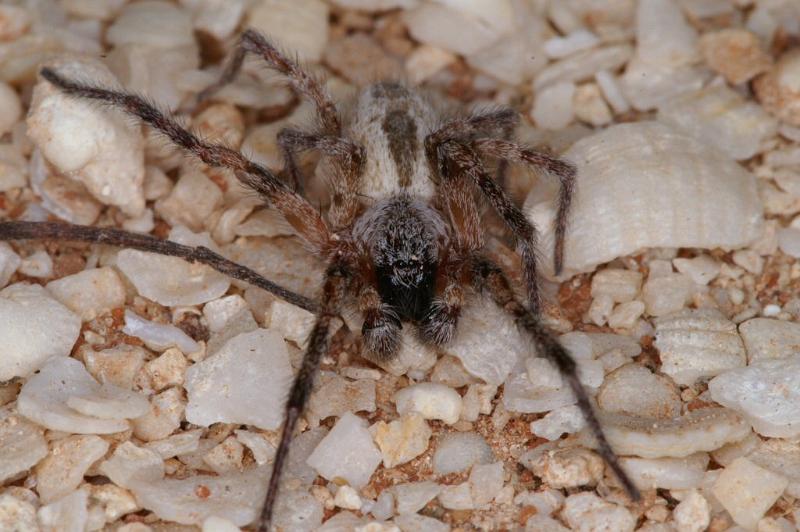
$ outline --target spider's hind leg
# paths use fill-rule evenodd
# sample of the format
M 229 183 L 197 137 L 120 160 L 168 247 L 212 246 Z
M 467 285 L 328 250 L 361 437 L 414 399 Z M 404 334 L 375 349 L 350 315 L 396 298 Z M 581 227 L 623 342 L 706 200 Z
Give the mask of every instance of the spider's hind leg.
M 576 362 L 569 353 L 543 325 L 536 315 L 519 302 L 515 297 L 507 277 L 499 267 L 487 259 L 478 256 L 474 261 L 472 270 L 474 287 L 479 291 L 486 291 L 498 305 L 512 315 L 520 328 L 530 335 L 538 348 L 540 354 L 555 364 L 564 379 L 572 390 L 577 400 L 577 404 L 598 444 L 597 451 L 612 470 L 632 500 L 637 501 L 641 498 L 640 492 L 621 467 L 617 457 L 608 442 L 586 392 L 578 377 Z

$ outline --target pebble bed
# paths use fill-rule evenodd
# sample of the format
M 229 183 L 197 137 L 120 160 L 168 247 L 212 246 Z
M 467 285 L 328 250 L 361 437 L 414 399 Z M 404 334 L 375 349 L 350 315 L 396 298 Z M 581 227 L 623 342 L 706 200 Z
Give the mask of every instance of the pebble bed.
M 572 353 L 610 442 L 644 497 L 632 504 L 593 448 L 596 444 L 556 368 L 538 356 L 507 315 L 482 296 L 472 293 L 455 341 L 436 352 L 406 330 L 401 354 L 381 364 L 362 357 L 358 313 L 342 315 L 292 446 L 275 515 L 276 530 L 291 531 L 718 531 L 790 532 L 800 523 L 800 5 L 796 0 L 329 0 L 14 0 L 0 4 L 0 218 L 114 226 L 213 249 L 304 295 L 316 297 L 323 268 L 286 226 L 228 173 L 190 160 L 146 128 L 110 108 L 66 97 L 36 75 L 44 64 L 70 77 L 143 93 L 209 139 L 221 141 L 278 171 L 282 165 L 275 134 L 288 124 L 311 124 L 312 109 L 255 60 L 212 103 L 192 113 L 193 96 L 216 78 L 238 32 L 252 26 L 298 56 L 339 101 L 377 78 L 405 79 L 444 101 L 467 106 L 510 105 L 524 116 L 516 134 L 522 141 L 573 161 L 580 169 L 562 276 L 551 275 L 554 180 L 511 166 L 506 188 L 540 229 L 545 321 Z M 0 531 L 245 531 L 260 511 L 282 421 L 282 404 L 301 359 L 313 315 L 200 265 L 136 251 L 71 242 L 0 242 Z M 514 272 L 517 262 L 501 224 L 486 211 L 487 253 Z M 306 188 L 313 204 L 327 204 L 325 185 L 312 178 Z M 313 176 L 314 158 L 300 162 Z

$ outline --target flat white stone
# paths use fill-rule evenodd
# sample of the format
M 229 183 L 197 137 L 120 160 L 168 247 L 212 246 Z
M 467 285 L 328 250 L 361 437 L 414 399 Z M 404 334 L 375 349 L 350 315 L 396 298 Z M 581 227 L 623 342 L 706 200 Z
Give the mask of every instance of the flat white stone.
M 307 463 L 320 475 L 329 480 L 340 478 L 345 480 L 350 486 L 359 489 L 367 484 L 371 476 L 382 460 L 382 455 L 374 443 L 364 421 L 351 413 L 346 413 L 337 422 L 331 430 L 322 440 L 307 459 Z
M 104 311 L 122 306 L 125 302 L 126 290 L 115 269 L 106 267 L 87 270 L 52 281 L 46 285 L 47 290 L 61 303 L 81 317 L 82 321 L 89 321 Z
M 315 315 L 308 311 L 280 300 L 275 300 L 271 306 L 269 328 L 282 335 L 285 339 L 289 340 L 302 347 L 305 346 L 310 334 L 316 320 Z
M 19 415 L 8 415 L 0 419 L 0 483 L 13 478 L 32 467 L 48 454 L 48 448 L 43 429 L 27 421 Z
M 458 358 L 470 374 L 490 384 L 499 385 L 505 381 L 518 359 L 523 355 L 531 352 L 531 343 L 519 330 L 512 317 L 487 298 L 474 298 L 464 307 L 459 320 L 457 332 L 453 340 L 442 348 L 443 351 Z
M 409 461 L 423 453 L 427 448 L 432 431 L 423 417 L 415 412 L 410 412 L 389 423 L 380 420 L 370 428 L 375 441 L 381 450 L 384 467 L 389 468 Z
M 103 384 L 87 393 L 71 395 L 66 399 L 66 405 L 79 413 L 103 419 L 133 419 L 146 414 L 149 409 L 149 402 L 145 396 L 137 392 L 121 388 L 111 384 Z
M 230 285 L 229 278 L 205 265 L 197 263 L 190 263 L 178 258 L 161 255 L 130 249 L 124 249 L 117 254 L 117 265 L 122 272 L 135 286 L 139 294 L 165 306 L 195 305 L 207 302 L 224 295 Z M 188 246 L 204 246 L 213 250 L 215 246 L 207 233 L 196 234 L 181 226 L 175 226 L 169 235 L 169 239 Z
M 717 376 L 709 382 L 709 390 L 713 400 L 742 414 L 753 426 L 756 431 L 764 436 L 790 438 L 800 436 L 800 412 L 797 408 L 800 392 L 796 385 L 800 376 L 800 356 L 794 354 L 791 358 L 764 360 L 754 365 L 729 371 Z
M 187 454 L 196 451 L 199 447 L 199 442 L 204 430 L 202 429 L 195 429 L 176 434 L 160 440 L 151 441 L 145 444 L 145 448 L 155 451 L 164 460 L 175 456 Z
M 472 501 L 476 508 L 486 505 L 492 501 L 498 494 L 503 487 L 504 483 L 504 471 L 502 461 L 486 464 L 477 464 L 473 465 L 468 482 L 469 482 L 472 495 Z
M 195 353 L 201 349 L 200 345 L 180 329 L 172 325 L 162 324 L 147 320 L 139 316 L 130 310 L 126 309 L 125 314 L 125 325 L 123 329 L 125 333 L 139 338 L 151 349 L 158 351 L 164 351 L 171 347 L 177 347 L 186 354 Z
M 586 424 L 584 415 L 576 404 L 555 409 L 539 420 L 531 422 L 531 432 L 540 437 L 551 441 L 559 439 L 564 433 L 571 434 L 577 432 L 584 428 Z
M 482 436 L 474 432 L 453 432 L 445 435 L 438 442 L 432 461 L 435 474 L 442 475 L 463 471 L 468 469 L 477 463 L 491 463 L 494 459 L 493 452 Z
M 766 512 L 781 495 L 788 485 L 788 480 L 781 476 L 756 465 L 746 458 L 738 458 L 722 471 L 713 486 L 713 493 L 715 497 L 730 514 L 734 521 L 741 526 L 752 531 Z
M 0 292 L 0 350 L 4 354 L 0 359 L 0 381 L 6 381 L 16 377 L 26 377 L 46 363 L 50 358 L 68 356 L 80 332 L 80 318 L 52 297 L 41 286 L 18 283 L 7 287 Z
M 615 303 L 621 303 L 631 301 L 638 295 L 642 284 L 642 273 L 637 271 L 611 268 L 607 268 L 597 272 L 592 278 L 591 289 L 591 295 L 596 298 L 601 295 L 610 296 Z
M 282 424 L 284 412 L 283 407 L 293 376 L 287 348 L 281 336 L 269 330 L 260 329 L 238 335 L 227 342 L 212 356 L 192 366 L 187 370 L 185 386 L 188 396 L 186 418 L 189 422 L 204 426 L 219 422 L 255 425 L 260 428 L 274 431 Z
M 636 524 L 636 518 L 626 507 L 604 501 L 593 493 L 585 492 L 572 495 L 566 498 L 561 515 L 568 525 L 574 530 L 582 532 L 588 532 L 592 530 L 613 530 L 619 532 L 633 532 Z
M 419 511 L 442 491 L 442 487 L 437 483 L 430 481 L 419 481 L 400 484 L 391 487 L 391 492 L 394 496 L 397 514 L 412 514 Z
M 5 286 L 17 270 L 21 264 L 21 258 L 11 247 L 7 242 L 2 242 L 0 245 L 0 288 Z M 2 169 L 0 164 L 0 174 Z
M 597 393 L 597 403 L 602 410 L 658 419 L 670 419 L 680 415 L 682 406 L 679 387 L 667 376 L 652 373 L 646 366 L 635 363 L 631 363 L 622 366 L 609 374 Z
M 307 407 L 306 414 L 307 419 L 324 419 L 331 416 L 339 417 L 346 412 L 357 412 L 361 411 L 374 412 L 376 407 L 375 399 L 376 385 L 375 380 L 363 379 L 352 381 L 344 378 L 335 373 L 324 372 L 319 375 L 317 382 L 319 387 L 313 393 Z
M 60 529 L 70 531 L 80 531 L 85 530 L 89 520 L 88 503 L 89 496 L 87 489 L 83 488 L 74 491 L 68 495 L 54 502 L 39 508 L 37 514 L 40 526 L 46 529 L 56 530 Z
M 56 441 L 53 445 L 50 454 L 36 466 L 36 472 L 37 484 L 36 489 L 40 496 L 42 502 L 46 504 L 62 498 L 77 489 L 88 469 L 98 460 L 104 456 L 109 447 L 109 443 L 96 435 L 74 435 Z
M 709 454 L 700 452 L 683 458 L 665 458 L 651 459 L 628 457 L 622 457 L 620 461 L 623 469 L 638 488 L 642 490 L 647 490 L 660 488 L 667 489 L 682 489 L 699 488 L 703 481 L 705 472 L 709 462 Z
M 133 442 L 128 441 L 118 445 L 111 457 L 101 463 L 98 468 L 100 472 L 109 478 L 114 484 L 126 488 L 131 487 L 134 481 L 156 481 L 164 478 L 165 473 L 163 457 L 153 450 L 136 446 Z
M 133 480 L 130 488 L 143 508 L 152 511 L 161 519 L 178 523 L 200 525 L 210 516 L 222 517 L 240 527 L 252 523 L 259 514 L 265 495 L 270 471 L 262 467 L 239 474 L 224 476 L 195 476 L 183 479 Z
M 442 384 L 426 382 L 406 387 L 398 391 L 394 398 L 398 412 L 402 415 L 411 412 L 418 412 L 425 419 L 439 419 L 451 425 L 458 421 L 462 408 L 462 400 L 458 392 Z
M 129 426 L 123 415 L 114 419 L 103 419 L 79 413 L 66 404 L 70 397 L 95 395 L 101 387 L 91 376 L 80 362 L 71 358 L 58 357 L 53 359 L 42 368 L 39 373 L 30 378 L 21 389 L 17 402 L 19 414 L 49 429 L 82 434 L 108 434 L 126 430 Z

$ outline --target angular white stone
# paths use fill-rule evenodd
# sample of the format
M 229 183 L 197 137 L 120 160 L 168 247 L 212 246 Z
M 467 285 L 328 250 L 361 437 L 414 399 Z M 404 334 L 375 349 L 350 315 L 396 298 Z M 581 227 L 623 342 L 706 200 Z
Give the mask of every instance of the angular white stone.
M 409 461 L 423 453 L 427 448 L 432 431 L 423 417 L 414 411 L 403 415 L 400 419 L 387 423 L 383 421 L 379 421 L 374 425 L 370 429 L 375 441 L 381 450 L 384 467 L 389 468 Z
M 669 273 L 663 276 L 649 278 L 642 288 L 642 297 L 647 313 L 652 316 L 662 316 L 679 311 L 689 302 L 693 289 L 692 281 L 689 277 L 682 274 Z
M 482 436 L 474 432 L 454 432 L 444 435 L 439 441 L 432 459 L 434 471 L 438 476 L 467 470 L 475 464 L 491 463 L 494 459 L 493 452 Z
M 0 483 L 13 478 L 33 466 L 48 454 L 47 442 L 44 437 L 43 429 L 27 421 L 19 415 L 8 415 L 0 419 Z
M 487 298 L 477 298 L 465 306 L 459 319 L 458 332 L 451 342 L 442 347 L 443 351 L 458 358 L 468 372 L 490 384 L 499 385 L 505 381 L 520 356 L 531 352 L 530 342 L 520 332 L 512 317 Z
M 708 386 L 713 400 L 742 414 L 759 434 L 771 437 L 793 438 L 800 435 L 800 412 L 797 408 L 800 394 L 796 384 L 800 378 L 800 356 L 795 355 L 790 358 L 769 360 L 764 360 L 754 365 L 729 371 L 719 375 L 710 381 Z
M 21 264 L 21 258 L 11 247 L 8 243 L 2 242 L 0 245 L 0 288 L 4 287 L 8 282 L 12 276 L 17 270 Z M 0 165 L 0 173 L 2 169 Z
M 697 490 L 691 490 L 676 507 L 673 511 L 673 516 L 675 523 L 678 528 L 687 532 L 703 532 L 709 524 L 711 519 L 709 503 Z
M 276 452 L 276 447 L 266 439 L 259 433 L 246 430 L 236 430 L 235 433 L 238 440 L 251 451 L 255 460 L 258 465 L 262 465 L 272 460 Z
M 292 50 L 304 61 L 316 62 L 320 60 L 328 40 L 328 21 L 329 9 L 328 5 L 320 0 L 264 0 L 251 9 L 247 25 L 269 36 L 288 50 Z
M 780 359 L 793 357 L 800 352 L 800 324 L 794 322 L 765 318 L 754 318 L 739 324 L 739 332 L 744 342 L 747 353 L 748 362 L 751 364 L 771 359 Z
M 334 499 L 334 504 L 338 507 L 346 509 L 355 510 L 360 509 L 363 503 L 356 490 L 347 485 L 342 485 L 336 492 Z
M 223 194 L 220 188 L 208 177 L 203 172 L 192 170 L 182 174 L 178 181 L 167 196 L 158 200 L 155 205 L 155 209 L 158 214 L 174 227 L 184 226 L 194 231 L 200 231 L 207 226 L 209 216 L 223 203 Z
M 111 43 L 117 46 L 129 44 L 145 43 L 149 45 L 163 47 L 174 47 L 193 43 L 194 37 L 192 31 L 191 19 L 185 11 L 168 2 L 148 0 L 146 1 L 127 5 L 117 17 L 114 23 L 108 28 L 106 39 Z
M 53 263 L 52 259 L 46 251 L 42 250 L 38 250 L 23 259 L 19 267 L 19 272 L 30 277 L 43 278 L 47 278 L 52 276 L 53 268 Z
M 603 411 L 625 413 L 637 416 L 661 419 L 670 419 L 680 415 L 682 404 L 679 387 L 670 379 L 662 375 L 652 373 L 648 368 L 636 363 L 631 363 L 620 367 L 609 374 L 597 393 L 597 404 Z
M 130 488 L 143 508 L 153 512 L 161 519 L 178 523 L 200 525 L 210 516 L 222 517 L 240 527 L 252 523 L 259 514 L 265 495 L 270 471 L 263 467 L 250 470 L 244 473 L 226 476 L 195 476 L 184 479 L 133 480 Z
M 318 474 L 329 480 L 339 478 L 343 479 L 354 488 L 360 489 L 368 483 L 371 476 L 382 460 L 381 453 L 373 442 L 365 421 L 351 413 L 346 413 L 337 422 L 331 430 L 322 440 L 307 459 L 306 463 L 316 470 Z
M 231 281 L 224 275 L 213 270 L 209 267 L 198 263 L 189 263 L 181 259 L 130 249 L 124 249 L 117 254 L 117 266 L 134 285 L 140 295 L 166 306 L 197 305 L 221 297 L 228 289 Z M 184 227 L 177 226 L 170 232 L 169 239 L 188 246 L 204 246 L 211 249 L 216 248 L 207 233 L 198 234 L 192 233 Z
M 196 451 L 199 447 L 199 442 L 204 430 L 202 429 L 195 429 L 173 435 L 161 440 L 151 441 L 145 444 L 145 448 L 155 451 L 163 459 L 171 458 L 175 456 L 188 454 Z
M 628 457 L 624 457 L 620 459 L 623 468 L 637 487 L 643 490 L 647 490 L 660 488 L 667 489 L 680 489 L 699 488 L 702 484 L 705 472 L 709 462 L 709 457 L 707 453 L 696 453 L 687 457 L 681 458 L 665 458 L 651 459 Z
M 46 290 L 38 285 L 14 284 L 0 291 L 0 350 L 4 354 L 0 359 L 0 381 L 6 381 L 16 377 L 26 377 L 46 363 L 50 358 L 68 356 L 80 332 L 80 318 L 50 296 Z
M 101 387 L 91 376 L 80 362 L 74 359 L 57 357 L 53 359 L 42 368 L 39 373 L 30 378 L 21 389 L 17 402 L 19 414 L 49 429 L 82 434 L 108 434 L 126 430 L 129 426 L 123 415 L 114 419 L 102 419 L 82 414 L 67 406 L 68 398 L 78 396 L 92 396 L 98 393 Z
M 758 466 L 746 458 L 738 458 L 722 471 L 713 486 L 713 494 L 729 513 L 736 523 L 747 529 L 755 529 L 758 522 L 765 513 L 781 495 L 788 485 L 788 480 L 783 477 Z
M 339 417 L 346 412 L 357 412 L 361 411 L 374 412 L 376 407 L 375 402 L 375 396 L 376 384 L 374 380 L 364 379 L 353 381 L 344 378 L 335 373 L 323 372 L 317 380 L 318 387 L 311 396 L 306 413 L 307 419 L 324 419 L 331 416 Z
M 180 329 L 172 325 L 162 324 L 147 320 L 139 316 L 130 310 L 126 309 L 125 314 L 125 325 L 123 330 L 126 334 L 140 338 L 149 348 L 158 351 L 163 351 L 174 346 L 179 348 L 183 352 L 187 354 L 195 353 L 200 350 L 200 345 Z
M 39 529 L 36 514 L 36 509 L 31 501 L 16 497 L 10 493 L 4 493 L 0 495 L 0 529 L 4 530 L 35 531 Z
M 437 46 L 453 52 L 465 55 L 470 55 L 488 46 L 500 36 L 495 28 L 490 26 L 484 21 L 470 13 L 437 3 L 430 2 L 404 12 L 404 19 L 412 36 L 420 42 Z M 495 3 L 499 6 L 497 13 L 507 11 L 510 7 L 508 2 L 504 1 Z
M 425 419 L 439 419 L 451 425 L 458 421 L 462 408 L 462 400 L 458 392 L 442 384 L 426 382 L 406 387 L 398 391 L 394 398 L 398 412 L 402 415 L 411 412 L 418 412 Z
M 474 508 L 474 504 L 472 498 L 472 492 L 469 482 L 464 482 L 460 484 L 444 486 L 442 491 L 438 497 L 439 501 L 444 508 L 452 510 L 470 510 Z
M 293 342 L 299 346 L 303 347 L 305 346 L 315 322 L 316 318 L 312 313 L 296 306 L 280 300 L 275 300 L 271 306 L 269 328 L 282 335 L 282 337 Z
M 557 130 L 566 127 L 574 118 L 573 99 L 577 88 L 573 82 L 559 82 L 537 91 L 531 113 L 531 117 L 539 128 Z
M 247 302 L 239 295 L 230 295 L 208 302 L 203 308 L 203 314 L 207 322 L 211 332 L 219 332 L 223 330 L 229 321 L 241 312 L 249 309 Z
M 185 386 L 188 396 L 186 420 L 204 427 L 217 422 L 249 424 L 268 430 L 276 430 L 283 421 L 283 404 L 288 393 L 293 376 L 287 348 L 281 336 L 269 330 L 259 329 L 248 333 L 241 334 L 229 340 L 213 355 L 203 361 L 192 366 L 187 370 Z
M 700 255 L 693 258 L 676 258 L 672 261 L 675 268 L 680 272 L 688 276 L 698 285 L 706 285 L 718 275 L 722 267 L 719 262 L 707 255 Z
M 112 456 L 100 464 L 98 468 L 100 472 L 109 478 L 114 484 L 126 488 L 131 487 L 134 481 L 156 481 L 161 479 L 165 476 L 164 459 L 159 454 L 152 450 L 146 448 L 138 447 L 128 440 L 117 447 Z
M 88 371 L 101 383 L 110 383 L 125 389 L 132 389 L 136 377 L 143 365 L 148 352 L 142 347 L 123 344 L 100 351 L 84 350 L 82 354 Z
M 166 438 L 178 428 L 184 416 L 185 403 L 181 389 L 177 387 L 172 387 L 151 398 L 149 412 L 133 421 L 134 436 L 144 441 L 160 440 Z
M 126 293 L 124 285 L 115 270 L 107 267 L 87 270 L 52 281 L 46 285 L 47 290 L 59 301 L 71 310 L 80 316 L 83 321 L 89 321 L 104 311 L 124 305 Z
M 51 530 L 82 531 L 86 529 L 89 520 L 88 505 L 88 489 L 82 488 L 50 504 L 40 507 L 37 512 L 39 523 L 45 530 Z
M 594 530 L 613 530 L 619 532 L 632 532 L 636 524 L 636 517 L 625 507 L 604 501 L 593 493 L 587 492 L 571 495 L 565 499 L 564 506 L 561 515 L 570 527 L 575 531 L 586 532 Z
M 549 448 L 538 447 L 520 456 L 520 462 L 528 468 L 536 475 L 542 478 L 546 485 L 557 489 L 596 485 L 602 477 L 604 468 L 603 460 L 595 453 L 582 447 L 570 447 L 562 449 L 555 448 L 552 444 L 547 444 Z
M 122 111 L 70 96 L 43 79 L 35 88 L 27 121 L 27 134 L 37 145 L 46 159 L 62 173 L 83 183 L 92 195 L 100 202 L 118 207 L 129 216 L 138 216 L 144 209 L 143 183 L 144 177 L 144 145 L 140 128 L 131 126 L 130 120 Z M 91 79 L 97 85 L 113 89 L 120 87 L 116 77 L 99 60 L 77 59 L 73 57 L 50 63 L 51 68 L 67 79 Z
M 490 464 L 475 464 L 471 470 L 468 482 L 469 482 L 472 495 L 472 501 L 476 508 L 483 506 L 491 502 L 504 486 L 504 471 L 502 462 L 498 461 Z
M 43 503 L 47 504 L 66 496 L 78 487 L 87 471 L 95 462 L 104 456 L 109 447 L 109 443 L 96 435 L 75 435 L 55 441 L 49 456 L 40 462 L 36 468 L 37 483 L 36 488 Z
M 559 439 L 565 433 L 569 434 L 577 432 L 583 429 L 586 424 L 584 416 L 577 405 L 570 405 L 553 410 L 539 420 L 531 422 L 531 432 L 540 437 L 551 441 Z
M 656 336 L 655 345 L 659 350 L 662 362 L 661 371 L 673 378 L 680 385 L 690 385 L 700 378 L 712 377 L 730 369 L 744 366 L 746 362 L 746 355 L 743 343 L 736 330 L 736 326 L 716 309 L 689 309 L 656 320 Z
M 442 487 L 437 483 L 430 481 L 420 481 L 395 485 L 391 488 L 391 492 L 395 497 L 397 514 L 412 514 L 419 511 L 442 491 Z
M 610 268 L 606 268 L 598 272 L 593 276 L 591 286 L 591 295 L 596 298 L 601 295 L 605 295 L 610 296 L 615 303 L 621 303 L 631 301 L 637 296 L 641 288 L 642 282 L 642 273 L 637 271 Z

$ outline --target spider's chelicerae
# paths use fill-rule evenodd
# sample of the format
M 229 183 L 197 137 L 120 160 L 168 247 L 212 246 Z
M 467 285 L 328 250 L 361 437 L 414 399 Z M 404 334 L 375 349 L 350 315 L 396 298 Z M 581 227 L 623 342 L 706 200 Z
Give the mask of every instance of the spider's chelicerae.
M 285 129 L 277 137 L 286 165 L 280 176 L 227 147 L 203 141 L 140 97 L 66 79 L 50 68 L 43 68 L 40 75 L 69 95 L 104 102 L 132 114 L 208 165 L 231 169 L 243 185 L 255 191 L 288 222 L 327 266 L 318 303 L 306 299 L 203 247 L 194 248 L 121 230 L 42 222 L 1 222 L 0 240 L 35 239 L 77 240 L 135 248 L 204 263 L 234 278 L 247 281 L 317 315 L 302 364 L 286 403 L 285 422 L 258 528 L 268 529 L 290 440 L 309 397 L 317 368 L 329 345 L 330 323 L 351 300 L 363 314 L 363 343 L 372 356 L 387 360 L 398 353 L 402 325 L 412 323 L 420 340 L 437 345 L 446 344 L 457 332 L 459 316 L 468 290 L 484 292 L 513 317 L 542 354 L 557 366 L 571 387 L 599 445 L 599 451 L 634 500 L 639 493 L 621 469 L 605 438 L 577 375 L 575 361 L 540 322 L 534 227 L 485 168 L 487 158 L 530 166 L 557 177 L 561 184 L 555 231 L 555 271 L 561 270 L 566 224 L 576 171 L 567 162 L 507 140 L 518 119 L 516 112 L 502 108 L 445 120 L 419 93 L 397 82 L 379 82 L 361 90 L 349 113 L 341 113 L 321 85 L 256 32 L 246 31 L 220 80 L 199 95 L 203 101 L 236 77 L 248 52 L 258 55 L 272 68 L 286 76 L 294 89 L 315 105 L 319 123 L 313 132 Z M 527 306 L 516 299 L 506 274 L 483 253 L 483 236 L 475 198 L 476 191 L 484 196 L 513 234 L 523 265 L 528 299 Z M 298 152 L 317 150 L 331 190 L 330 209 L 325 217 L 300 194 L 304 181 L 295 158 Z

